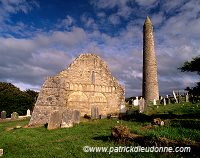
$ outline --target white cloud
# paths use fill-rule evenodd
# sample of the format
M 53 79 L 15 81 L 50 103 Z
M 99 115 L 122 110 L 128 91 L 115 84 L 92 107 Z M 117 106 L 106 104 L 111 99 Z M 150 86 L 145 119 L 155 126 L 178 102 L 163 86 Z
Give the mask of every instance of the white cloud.
M 120 23 L 120 17 L 125 18 L 123 19 L 128 19 L 131 14 L 133 10 L 132 9 L 128 4 L 129 0 L 108 0 L 110 1 L 104 0 L 100 0 L 98 1 L 91 1 L 91 4 L 98 9 L 105 9 L 103 10 L 117 8 L 117 11 L 114 13 L 110 15 L 109 16 L 109 22 L 110 20 L 111 24 L 114 24 L 115 25 Z M 97 13 L 97 16 L 100 17 L 103 15 L 101 11 L 100 13 L 102 14 Z
M 117 6 L 122 6 L 123 5 L 124 6 L 127 2 L 129 0 L 108 0 L 110 1 L 106 0 L 101 0 L 97 1 L 93 0 L 95 1 L 91 1 L 91 5 L 92 3 L 95 7 L 99 8 L 108 9 L 113 8 Z
M 84 14 L 80 17 L 82 22 L 83 22 L 84 26 L 85 27 L 91 29 L 97 30 L 98 29 L 98 25 L 97 24 L 93 18 L 87 16 L 87 15 Z
M 0 11 L 1 9 L 0 14 L 1 20 L 7 20 L 7 18 L 8 18 L 10 14 L 14 14 L 20 11 L 25 12 L 23 13 L 27 13 L 33 9 L 31 8 L 38 7 L 39 7 L 39 4 L 35 1 L 18 0 L 1 0 Z
M 147 7 L 151 6 L 155 4 L 156 0 L 135 0 L 140 6 Z
M 108 19 L 110 22 L 111 23 L 114 25 L 116 25 L 120 23 L 120 19 L 119 16 L 115 15 L 110 15 L 108 18 Z
M 67 29 L 71 27 L 75 22 L 74 18 L 68 15 L 67 15 L 65 19 L 62 19 L 59 23 L 58 21 L 58 25 L 57 23 L 55 27 L 58 28 L 63 28 Z
M 70 63 L 72 58 L 82 53 L 95 53 L 101 56 L 107 62 L 110 69 L 113 74 L 120 82 L 126 84 L 126 96 L 141 95 L 142 81 L 142 27 L 146 15 L 149 13 L 155 29 L 155 43 L 158 67 L 160 91 L 163 93 L 168 93 L 175 89 L 183 89 L 198 80 L 190 74 L 181 72 L 177 69 L 185 61 L 200 54 L 199 38 L 200 34 L 199 27 L 200 29 L 199 8 L 199 2 L 193 0 L 183 3 L 180 1 L 167 1 L 160 3 L 161 7 L 160 11 L 150 14 L 151 8 L 158 4 L 155 0 L 143 1 L 144 0 L 137 1 L 141 8 L 147 8 L 147 10 L 140 10 L 134 6 L 129 5 L 130 1 L 126 0 L 102 0 L 98 1 L 92 1 L 93 6 L 95 6 L 97 17 L 100 21 L 95 21 L 96 17 L 90 16 L 83 14 L 80 18 L 84 26 L 78 26 L 78 21 L 68 14 L 63 20 L 58 21 L 57 27 L 52 30 L 46 31 L 42 30 L 30 31 L 30 27 L 23 23 L 16 23 L 16 26 L 8 26 L 4 22 L 2 30 L 5 28 L 22 36 L 20 40 L 12 35 L 0 38 L 0 51 L 1 55 L 0 62 L 0 80 L 10 80 L 19 85 L 33 87 L 39 87 L 47 76 L 54 75 L 60 71 Z M 0 9 L 0 22 L 4 21 L 6 17 L 20 10 L 12 7 L 13 5 L 9 4 L 10 7 L 4 7 L 4 15 Z M 115 34 L 103 32 L 101 27 L 107 27 L 111 24 L 116 25 L 125 20 L 129 19 L 127 23 L 123 23 L 123 27 L 115 29 Z M 107 13 L 108 9 L 112 9 L 116 12 Z M 24 39 L 23 35 L 30 35 Z M 26 12 L 22 6 L 21 11 Z M 109 19 L 109 24 L 104 22 Z M 20 1 L 19 5 L 25 5 Z M 59 28 L 68 28 L 63 30 Z
M 65 32 L 61 31 L 54 31 L 50 37 L 51 42 L 65 45 L 70 46 L 74 46 L 74 45 L 84 41 L 86 37 L 85 31 L 81 28 L 73 27 L 72 31 L 63 31 Z

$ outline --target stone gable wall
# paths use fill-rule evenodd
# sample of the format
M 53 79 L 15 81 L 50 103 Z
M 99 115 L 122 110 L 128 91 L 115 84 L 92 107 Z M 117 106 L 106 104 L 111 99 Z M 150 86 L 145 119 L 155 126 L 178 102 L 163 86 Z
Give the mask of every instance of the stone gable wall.
M 117 80 L 113 77 L 106 64 L 101 58 L 96 55 L 92 54 L 82 54 L 74 60 L 70 66 L 53 77 L 49 77 L 44 83 L 39 94 L 29 125 L 39 124 L 43 124 L 47 123 L 52 110 L 56 110 L 66 108 L 79 110 L 82 117 L 84 114 L 91 115 L 91 107 L 98 106 L 100 115 L 105 115 L 110 113 L 119 112 L 120 105 L 124 105 L 124 90 Z

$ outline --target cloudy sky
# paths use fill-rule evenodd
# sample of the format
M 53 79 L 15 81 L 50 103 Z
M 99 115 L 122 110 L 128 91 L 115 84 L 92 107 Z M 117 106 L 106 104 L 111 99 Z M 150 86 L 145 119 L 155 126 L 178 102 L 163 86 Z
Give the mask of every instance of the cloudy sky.
M 159 85 L 160 94 L 165 95 L 173 90 L 182 90 L 189 86 L 193 86 L 195 82 L 199 80 L 199 76 L 193 73 L 184 73 L 177 70 L 186 60 L 190 60 L 194 57 L 200 55 L 200 0 L 66 0 L 0 0 L 0 81 L 11 82 L 23 90 L 29 88 L 35 90 L 39 90 L 47 76 L 54 75 L 68 66 L 76 56 L 82 53 L 94 53 L 102 57 L 107 63 L 112 73 L 126 88 L 126 97 L 141 95 L 142 83 L 142 42 L 143 38 L 142 30 L 144 21 L 147 15 L 150 17 L 154 26 L 155 46 L 158 67 Z

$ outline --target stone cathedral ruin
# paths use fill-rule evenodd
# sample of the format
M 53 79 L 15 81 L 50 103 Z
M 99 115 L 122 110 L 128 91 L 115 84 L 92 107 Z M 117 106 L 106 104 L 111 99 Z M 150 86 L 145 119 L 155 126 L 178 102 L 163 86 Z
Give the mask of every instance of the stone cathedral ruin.
M 90 115 L 93 110 L 91 109 L 97 106 L 99 115 L 105 115 L 113 113 L 119 113 L 121 107 L 124 107 L 125 97 L 125 90 L 112 75 L 108 68 L 107 64 L 98 56 L 94 54 L 82 54 L 74 60 L 70 66 L 56 75 L 47 79 L 44 83 L 39 94 L 31 119 L 28 126 L 36 125 L 40 125 L 44 124 L 49 123 L 50 117 L 52 113 L 56 111 L 62 114 L 67 114 L 61 117 L 57 114 L 53 115 L 58 115 L 60 118 L 69 116 L 66 111 L 75 110 L 79 112 L 81 116 L 84 116 L 85 114 Z M 155 56 L 154 44 L 153 27 L 149 17 L 147 17 L 144 24 L 143 29 L 143 83 L 142 94 L 147 106 L 150 101 L 155 101 L 159 99 L 159 95 L 157 73 L 156 54 Z
M 74 60 L 69 67 L 62 71 L 58 74 L 52 77 L 49 77 L 44 83 L 39 94 L 31 119 L 28 126 L 34 125 L 45 124 L 49 122 L 50 115 L 54 111 L 60 111 L 61 113 L 69 109 L 76 110 L 80 111 L 80 115 L 83 116 L 86 114 L 90 116 L 92 107 L 98 107 L 99 115 L 105 115 L 113 113 L 119 113 L 121 105 L 124 105 L 124 90 L 118 82 L 112 75 L 108 68 L 107 64 L 98 56 L 94 54 L 82 54 Z

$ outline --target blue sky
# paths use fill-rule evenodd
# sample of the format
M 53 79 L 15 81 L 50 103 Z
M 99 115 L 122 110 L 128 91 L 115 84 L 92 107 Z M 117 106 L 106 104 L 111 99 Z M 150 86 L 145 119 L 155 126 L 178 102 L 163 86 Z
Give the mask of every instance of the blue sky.
M 177 70 L 186 60 L 190 60 L 194 57 L 200 55 L 200 1 L 196 0 L 98 0 L 16 0 L 0 0 L 0 81 L 10 82 L 23 89 L 31 88 L 29 89 L 39 90 L 46 78 L 56 74 L 65 68 L 81 53 L 94 53 L 102 57 L 107 63 L 112 73 L 126 88 L 126 96 L 134 96 L 141 95 L 142 83 L 142 30 L 144 21 L 147 15 L 151 18 L 154 28 L 155 47 L 158 67 L 159 86 L 160 94 L 163 95 L 169 94 L 174 90 L 182 90 L 188 86 L 193 86 L 200 78 L 194 73 L 184 73 Z

